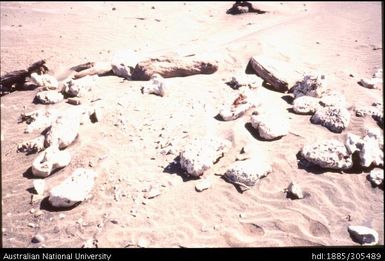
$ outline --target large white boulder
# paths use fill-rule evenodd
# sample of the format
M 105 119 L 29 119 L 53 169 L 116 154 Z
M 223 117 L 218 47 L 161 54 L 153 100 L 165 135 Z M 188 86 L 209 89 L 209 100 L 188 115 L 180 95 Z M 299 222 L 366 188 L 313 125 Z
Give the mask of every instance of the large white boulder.
M 272 170 L 271 165 L 267 161 L 259 159 L 258 157 L 254 157 L 247 160 L 241 161 L 237 161 L 230 166 L 224 175 L 227 180 L 232 183 L 242 186 L 247 187 L 251 187 L 255 185 L 257 181 L 263 177 L 267 176 Z
M 116 52 L 113 56 L 111 64 L 113 73 L 118 76 L 130 80 L 135 67 L 136 67 L 137 63 L 141 60 L 140 58 L 134 51 L 127 49 L 128 50 L 123 50 Z
M 345 107 L 339 106 L 332 106 L 328 107 L 319 107 L 311 118 L 311 122 L 314 124 L 320 124 L 328 129 L 333 132 L 337 133 L 341 133 L 344 129 L 348 127 L 350 120 L 350 113 Z
M 41 177 L 46 177 L 50 175 L 52 171 L 56 170 L 56 169 L 65 167 L 70 163 L 71 159 L 70 153 L 67 151 L 61 151 L 55 147 L 50 147 L 38 155 L 35 159 L 32 164 L 32 172 L 34 176 Z
M 21 120 L 26 122 L 28 125 L 24 131 L 26 133 L 30 133 L 36 130 L 43 130 L 50 126 L 51 126 L 52 122 L 54 122 L 58 115 L 59 114 L 57 110 L 49 109 L 51 110 L 44 109 L 40 109 L 32 112 L 21 114 Z
M 89 169 L 79 168 L 73 172 L 71 176 L 66 179 L 60 184 L 57 186 L 53 187 L 50 191 L 48 200 L 52 206 L 57 207 L 70 207 L 89 198 L 91 192 L 94 186 L 95 180 L 97 173 Z
M 301 149 L 300 154 L 306 161 L 313 164 L 323 168 L 332 169 L 350 169 L 353 165 L 352 156 L 348 151 L 344 144 L 336 140 L 327 140 L 314 144 L 306 145 Z
M 232 145 L 230 141 L 223 139 L 214 137 L 212 138 L 208 138 L 196 139 L 186 145 L 185 149 L 180 153 L 180 163 L 182 168 L 185 169 L 188 174 L 192 176 L 198 177 L 204 174 L 204 172 L 213 166 L 214 162 L 218 159 L 223 156 L 223 154 L 230 150 Z
M 374 185 L 379 186 L 382 184 L 383 184 L 384 176 L 384 170 L 382 169 L 377 168 L 370 171 L 369 176 L 370 181 L 374 184 Z

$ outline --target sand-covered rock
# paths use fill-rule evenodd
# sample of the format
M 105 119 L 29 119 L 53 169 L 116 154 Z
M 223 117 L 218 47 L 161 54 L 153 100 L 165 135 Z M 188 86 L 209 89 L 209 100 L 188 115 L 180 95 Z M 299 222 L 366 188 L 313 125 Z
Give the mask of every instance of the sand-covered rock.
M 98 78 L 97 74 L 92 76 L 86 76 L 82 78 L 75 80 L 71 79 L 67 81 L 63 84 L 63 93 L 70 97 L 81 97 L 85 95 L 90 91 L 96 86 L 96 82 Z
M 308 162 L 323 168 L 332 169 L 350 169 L 353 165 L 352 156 L 348 151 L 344 144 L 336 140 L 328 140 L 309 145 L 305 145 L 300 151 L 300 155 Z
M 287 135 L 289 132 L 289 119 L 287 111 L 278 109 L 267 109 L 269 110 L 256 111 L 252 113 L 251 119 L 251 123 L 252 127 L 256 129 L 261 137 L 264 139 L 269 140 L 275 139 Z
M 35 98 L 39 103 L 46 104 L 55 104 L 60 102 L 63 101 L 64 98 L 62 94 L 54 90 L 51 90 L 47 91 L 42 91 L 37 93 Z
M 369 174 L 369 179 L 371 182 L 373 184 L 377 186 L 381 186 L 379 185 L 383 184 L 384 176 L 384 170 L 382 169 L 377 168 L 372 170 L 371 170 Z
M 165 94 L 165 86 L 166 88 L 165 80 L 162 76 L 158 74 L 155 74 L 151 76 L 150 82 L 145 83 L 142 87 L 141 89 L 142 93 L 153 94 L 163 97 Z
M 57 186 L 53 187 L 50 191 L 48 200 L 52 206 L 57 207 L 70 207 L 89 198 L 91 192 L 94 186 L 95 180 L 97 173 L 89 169 L 79 168 L 73 172 L 71 176 L 66 179 L 60 184 Z
M 337 133 L 341 133 L 344 129 L 348 127 L 350 120 L 350 113 L 345 107 L 339 106 L 333 106 L 329 107 L 319 107 L 311 118 L 311 122 L 314 124 L 319 124 L 325 127 L 331 131 Z
M 326 90 L 327 84 L 325 75 L 321 74 L 317 75 L 305 75 L 303 79 L 296 84 L 292 89 L 295 98 L 297 98 L 301 96 L 309 96 L 313 97 L 320 98 L 325 90 Z
M 341 107 L 346 107 L 347 105 L 346 99 L 344 95 L 336 91 L 333 91 L 329 89 L 323 92 L 322 96 L 319 100 L 319 104 L 324 107 L 330 107 L 334 106 Z
M 74 141 L 78 134 L 80 125 L 80 118 L 83 112 L 79 109 L 76 108 L 72 109 L 68 109 L 58 117 L 52 125 L 50 129 L 45 136 L 46 140 L 45 141 L 48 146 L 56 146 L 62 149 L 70 145 Z
M 348 232 L 349 232 L 352 239 L 356 242 L 362 245 L 376 245 L 378 242 L 378 233 L 373 229 L 363 226 L 349 226 L 348 228 Z
M 203 179 L 202 179 L 197 183 L 195 187 L 196 191 L 201 192 L 209 188 L 210 188 L 212 183 L 210 179 L 206 178 L 205 178 Z
M 71 156 L 69 152 L 65 150 L 61 151 L 55 147 L 50 147 L 38 155 L 35 159 L 32 164 L 32 172 L 34 176 L 39 177 L 45 177 L 50 176 L 51 172 L 59 168 L 63 168 L 69 164 L 71 160 Z
M 230 150 L 231 146 L 232 146 L 231 142 L 225 139 L 217 138 L 208 138 L 196 139 L 186 145 L 184 150 L 180 154 L 180 163 L 182 168 L 185 169 L 188 174 L 192 176 L 198 177 L 204 174 L 204 172 L 213 166 L 214 162 L 218 159 L 223 156 L 223 154 Z
M 251 187 L 255 185 L 257 181 L 263 177 L 267 176 L 272 170 L 271 165 L 267 161 L 259 159 L 258 157 L 254 157 L 251 159 L 241 161 L 237 161 L 230 166 L 224 175 L 227 181 L 242 186 L 247 187 Z
M 293 100 L 293 110 L 295 113 L 302 114 L 314 114 L 317 109 L 320 105 L 319 104 L 319 99 L 314 97 L 308 96 L 301 96 Z
M 123 50 L 116 52 L 113 56 L 111 64 L 113 73 L 118 76 L 130 80 L 134 69 L 139 61 L 140 61 L 140 57 L 133 51 L 129 49 L 125 50 Z
M 182 77 L 194 75 L 199 74 L 212 74 L 218 70 L 218 62 L 214 60 L 210 59 L 195 59 L 188 57 L 168 57 L 165 56 L 157 58 L 152 58 L 141 61 L 137 64 L 132 74 L 132 80 L 150 80 L 153 74 L 158 74 L 165 78 L 178 77 Z
M 42 87 L 46 90 L 56 90 L 59 86 L 59 84 L 56 78 L 53 76 L 46 74 L 38 75 L 40 74 L 35 73 L 31 73 L 31 79 L 37 86 Z
M 43 135 L 41 135 L 35 138 L 21 143 L 17 145 L 17 151 L 19 152 L 34 153 L 39 152 L 45 149 L 45 136 Z

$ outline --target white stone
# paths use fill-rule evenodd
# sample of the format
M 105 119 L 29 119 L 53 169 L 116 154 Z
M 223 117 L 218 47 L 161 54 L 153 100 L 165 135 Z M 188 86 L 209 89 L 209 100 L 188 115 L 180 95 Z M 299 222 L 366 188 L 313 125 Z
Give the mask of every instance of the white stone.
M 34 83 L 40 87 L 42 87 L 46 90 L 55 90 L 58 88 L 59 84 L 56 78 L 50 75 L 46 74 L 40 75 L 36 73 L 32 73 L 31 75 L 31 79 Z
M 346 147 L 349 154 L 353 154 L 354 152 L 359 151 L 361 150 L 364 142 L 360 137 L 354 134 L 350 133 L 348 133 L 345 140 L 345 147 Z
M 373 169 L 369 174 L 369 178 L 372 183 L 378 186 L 381 186 L 379 185 L 383 184 L 384 176 L 384 170 L 382 169 L 376 168 L 378 169 Z
M 48 199 L 51 205 L 55 207 L 68 207 L 72 206 L 77 203 L 88 199 L 93 188 L 97 175 L 94 171 L 87 169 L 79 168 L 74 171 L 72 175 L 66 179 L 59 185 L 51 189 L 50 194 Z
M 349 226 L 348 228 L 348 232 L 349 232 L 352 238 L 352 239 L 356 241 L 362 245 L 376 245 L 378 242 L 378 233 L 374 230 L 370 228 L 363 226 Z
M 229 151 L 232 145 L 231 142 L 225 139 L 218 138 L 212 137 L 214 138 L 208 138 L 196 139 L 186 145 L 185 149 L 180 153 L 180 164 L 182 168 L 186 170 L 188 174 L 197 177 L 203 175 L 204 172 L 213 166 L 214 162 L 218 159 L 223 156 L 223 154 Z
M 289 120 L 288 113 L 283 110 L 272 110 L 268 111 L 265 111 L 261 113 L 256 111 L 251 117 L 251 124 L 253 128 L 257 129 L 259 134 L 263 139 L 270 140 L 287 135 L 289 132 Z
M 303 192 L 301 188 L 297 183 L 293 182 L 291 182 L 288 187 L 287 190 L 288 195 L 289 195 L 294 199 L 300 199 L 304 198 Z
M 36 94 L 36 98 L 40 103 L 45 104 L 53 104 L 61 102 L 64 98 L 62 94 L 54 90 L 51 90 L 47 91 L 43 91 L 39 92 Z
M 97 75 L 89 76 L 88 75 L 84 77 L 76 80 L 71 79 L 65 82 L 63 86 L 63 92 L 67 95 L 71 97 L 80 97 L 84 96 L 96 86 L 96 81 L 97 81 L 99 77 Z
M 165 94 L 165 86 L 166 88 L 165 80 L 162 76 L 156 73 L 157 74 L 152 75 L 150 82 L 146 83 L 145 84 L 141 89 L 142 93 L 153 94 L 163 97 Z
M 43 130 L 50 126 L 51 126 L 52 122 L 56 119 L 58 115 L 58 111 L 54 109 L 46 110 L 48 109 L 40 109 L 35 111 L 27 113 L 21 114 L 21 120 L 26 122 L 28 124 L 25 130 L 23 131 L 26 133 L 30 133 L 36 130 Z
M 314 97 L 308 96 L 300 96 L 293 101 L 293 110 L 295 113 L 302 114 L 313 114 L 317 109 L 319 105 L 319 99 Z
M 368 138 L 364 137 L 364 142 L 359 154 L 361 166 L 366 167 L 368 167 L 372 165 L 375 166 L 382 166 L 384 165 L 383 161 L 383 157 L 384 155 L 383 150 L 381 150 L 379 143 L 376 139 L 372 138 Z
M 35 159 L 32 164 L 32 172 L 34 176 L 41 177 L 45 177 L 50 176 L 51 172 L 59 168 L 63 168 L 69 164 L 71 160 L 71 154 L 67 151 L 61 151 L 56 147 L 50 147 L 38 155 Z
M 80 121 L 82 113 L 83 113 L 81 109 L 77 109 L 77 107 L 73 108 L 68 108 L 62 115 L 60 115 L 52 125 L 50 130 L 46 133 L 46 143 L 51 146 L 57 146 L 61 149 L 65 148 L 73 142 L 77 136 L 79 131 L 80 125 Z
M 129 50 L 122 50 L 115 53 L 112 59 L 111 66 L 112 64 L 112 70 L 114 74 L 120 77 L 126 78 L 126 79 L 130 80 L 131 78 L 132 73 L 137 64 L 140 60 L 139 56 L 133 51 L 128 49 Z
M 383 135 L 383 131 L 382 131 L 378 128 L 370 128 L 366 129 L 366 136 L 362 139 L 364 139 L 364 141 L 368 139 L 375 139 L 378 143 L 381 149 L 383 149 L 384 141 Z
M 314 124 L 320 124 L 328 129 L 333 132 L 337 133 L 341 133 L 344 129 L 348 127 L 350 120 L 350 113 L 345 107 L 337 106 L 332 106 L 330 107 L 319 107 L 315 113 L 311 118 L 311 122 Z
M 248 160 L 241 161 L 237 161 L 232 164 L 224 174 L 225 178 L 230 182 L 235 184 L 247 187 L 251 187 L 255 185 L 257 181 L 263 177 L 267 176 L 272 170 L 271 165 L 266 161 L 255 157 Z
M 297 98 L 301 96 L 310 96 L 318 98 L 322 96 L 323 93 L 326 89 L 327 84 L 325 75 L 320 74 L 318 75 L 305 75 L 302 81 L 298 82 L 297 83 L 293 88 L 293 93 L 295 98 Z
M 33 181 L 33 186 L 38 195 L 43 195 L 45 190 L 45 181 L 40 179 L 37 179 Z
M 319 101 L 319 104 L 324 107 L 329 107 L 333 106 L 346 107 L 347 105 L 346 99 L 344 95 L 336 91 L 326 90 L 322 95 L 322 96 Z
M 142 238 L 138 240 L 137 246 L 141 248 L 147 248 L 149 245 L 149 243 L 146 239 Z
M 201 192 L 211 187 L 211 181 L 209 179 L 205 178 L 201 180 L 196 184 L 195 188 L 197 190 L 195 191 Z
M 338 169 L 350 169 L 353 165 L 352 156 L 348 151 L 344 144 L 336 140 L 327 140 L 314 144 L 310 145 L 306 145 L 301 149 L 300 153 L 303 158 L 309 162 L 313 164 L 323 168 Z

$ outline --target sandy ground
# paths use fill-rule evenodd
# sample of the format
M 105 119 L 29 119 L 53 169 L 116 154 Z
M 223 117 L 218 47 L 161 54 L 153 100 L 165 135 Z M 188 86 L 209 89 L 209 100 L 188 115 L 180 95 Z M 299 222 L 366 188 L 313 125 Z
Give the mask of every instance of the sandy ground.
M 290 113 L 291 134 L 275 141 L 260 141 L 248 127 L 249 116 L 228 122 L 218 121 L 214 117 L 222 106 L 234 96 L 234 91 L 225 84 L 235 72 L 243 72 L 251 55 L 263 55 L 287 62 L 297 71 L 320 71 L 327 75 L 330 88 L 340 91 L 346 96 L 349 105 L 368 105 L 381 99 L 383 89 L 370 90 L 356 84 L 363 77 L 370 77 L 382 63 L 381 2 L 352 2 L 312 3 L 258 2 L 256 6 L 270 12 L 262 15 L 252 13 L 236 16 L 225 14 L 232 2 L 99 3 L 1 2 L 1 74 L 26 67 L 31 63 L 43 58 L 58 75 L 67 68 L 89 61 L 110 61 L 114 51 L 128 48 L 138 52 L 154 55 L 210 54 L 220 58 L 219 70 L 213 74 L 168 79 L 167 96 L 141 95 L 139 82 L 125 81 L 115 76 L 100 77 L 94 91 L 82 99 L 86 102 L 100 98 L 96 103 L 103 108 L 103 121 L 82 125 L 78 140 L 68 148 L 72 156 L 70 165 L 45 179 L 49 189 L 63 180 L 77 167 L 90 167 L 100 174 L 90 199 L 67 211 L 54 211 L 48 207 L 45 200 L 30 204 L 32 181 L 30 170 L 35 154 L 16 153 L 16 144 L 37 136 L 38 132 L 23 134 L 25 125 L 16 122 L 22 112 L 44 107 L 63 109 L 72 106 L 64 102 L 56 105 L 40 105 L 32 103 L 37 90 L 14 92 L 1 98 L 1 166 L 2 188 L 2 238 L 4 247 L 37 247 L 41 245 L 31 243 L 31 238 L 38 232 L 45 237 L 44 247 L 81 247 L 86 240 L 93 240 L 98 247 L 136 247 L 140 245 L 150 247 L 217 247 L 330 246 L 358 245 L 349 238 L 348 225 L 364 225 L 374 228 L 379 234 L 379 244 L 384 244 L 384 211 L 383 190 L 372 187 L 365 172 L 354 173 L 332 172 L 312 173 L 298 167 L 296 155 L 303 145 L 324 139 L 335 138 L 342 141 L 347 132 L 363 135 L 365 127 L 376 126 L 373 119 L 355 117 L 353 111 L 350 126 L 341 134 L 334 134 L 322 126 L 310 124 L 309 117 Z M 212 187 L 200 193 L 195 191 L 197 180 L 185 179 L 179 171 L 166 168 L 178 154 L 163 155 L 160 148 L 170 141 L 178 152 L 189 140 L 208 134 L 232 138 L 233 149 L 204 175 L 212 179 Z M 245 144 L 265 148 L 273 162 L 273 172 L 248 191 L 241 193 L 217 174 L 223 174 Z M 300 200 L 289 200 L 283 191 L 291 181 L 296 181 L 310 196 Z M 286 95 L 260 87 L 259 91 L 272 106 L 292 107 L 282 97 Z M 151 185 L 160 186 L 162 195 L 148 200 L 143 199 L 144 190 Z M 41 209 L 43 214 L 37 217 L 31 212 Z

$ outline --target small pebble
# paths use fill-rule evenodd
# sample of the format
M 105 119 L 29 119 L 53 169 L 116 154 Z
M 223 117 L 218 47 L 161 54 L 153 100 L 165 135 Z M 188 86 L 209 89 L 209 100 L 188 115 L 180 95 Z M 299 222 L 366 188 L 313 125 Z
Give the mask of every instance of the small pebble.
M 32 243 L 42 243 L 45 241 L 45 237 L 44 239 L 43 235 L 40 234 L 36 234 L 32 239 Z

